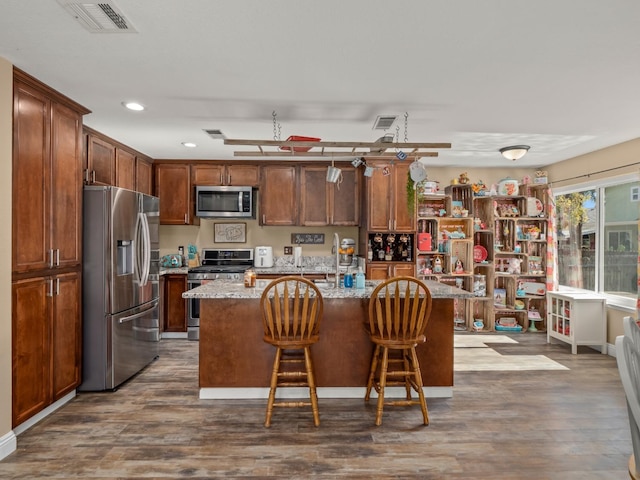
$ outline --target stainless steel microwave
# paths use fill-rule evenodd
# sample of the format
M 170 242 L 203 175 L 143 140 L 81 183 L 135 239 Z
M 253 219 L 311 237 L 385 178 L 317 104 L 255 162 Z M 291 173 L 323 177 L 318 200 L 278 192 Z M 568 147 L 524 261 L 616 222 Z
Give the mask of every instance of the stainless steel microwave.
M 195 194 L 196 217 L 213 218 L 255 218 L 255 192 L 252 187 L 240 186 L 197 186 Z

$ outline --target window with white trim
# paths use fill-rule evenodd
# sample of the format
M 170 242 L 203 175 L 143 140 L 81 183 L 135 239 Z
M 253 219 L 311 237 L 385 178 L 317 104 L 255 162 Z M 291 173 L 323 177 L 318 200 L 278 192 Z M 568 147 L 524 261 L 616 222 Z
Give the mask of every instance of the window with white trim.
M 556 227 L 558 254 L 557 258 L 558 280 L 559 286 L 593 291 L 607 295 L 613 303 L 633 307 L 638 294 L 638 278 L 637 274 L 639 202 L 640 186 L 637 176 L 626 176 L 618 179 L 612 179 L 591 184 L 583 184 L 573 189 L 554 189 L 554 196 L 556 207 Z

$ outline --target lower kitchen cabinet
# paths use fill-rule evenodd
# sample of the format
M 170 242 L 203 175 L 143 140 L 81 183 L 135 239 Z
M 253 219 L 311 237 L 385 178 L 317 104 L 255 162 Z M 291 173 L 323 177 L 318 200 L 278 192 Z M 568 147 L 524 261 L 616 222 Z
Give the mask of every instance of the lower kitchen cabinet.
M 367 264 L 367 269 L 366 278 L 373 280 L 385 280 L 397 276 L 415 276 L 415 264 L 407 262 L 388 263 L 382 262 L 377 263 L 373 262 Z
M 187 291 L 187 274 L 166 274 L 162 276 L 164 285 L 163 289 L 162 322 L 164 332 L 187 332 L 187 300 L 182 298 L 182 293 Z
M 13 282 L 12 287 L 12 306 L 13 314 L 12 337 L 13 375 L 12 387 L 13 399 L 12 422 L 14 428 L 75 389 L 81 383 L 81 276 L 78 271 L 63 274 L 30 278 Z

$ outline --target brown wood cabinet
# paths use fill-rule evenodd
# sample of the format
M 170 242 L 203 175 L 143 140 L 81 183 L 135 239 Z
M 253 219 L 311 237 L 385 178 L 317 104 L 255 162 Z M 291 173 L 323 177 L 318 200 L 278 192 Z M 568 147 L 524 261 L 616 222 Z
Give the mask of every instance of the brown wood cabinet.
M 116 147 L 111 143 L 91 133 L 87 134 L 87 166 L 84 173 L 85 177 L 85 183 L 96 185 L 115 185 L 115 167 Z
M 79 271 L 53 276 L 34 277 L 16 281 L 12 285 L 12 307 L 13 313 L 12 330 L 13 378 L 12 382 L 13 394 L 13 428 L 75 389 L 80 384 L 81 346 L 81 277 Z
M 76 388 L 80 384 L 81 348 L 81 272 L 82 246 L 82 117 L 88 110 L 44 85 L 20 70 L 14 68 L 14 119 L 12 181 L 12 341 L 13 387 L 12 396 L 13 427 L 18 425 Z
M 17 273 L 30 272 L 52 268 L 79 266 L 81 261 L 81 223 L 82 207 L 81 138 L 82 112 L 53 101 L 43 92 L 26 83 L 16 80 L 14 91 L 13 193 L 12 217 L 12 272 Z
M 367 178 L 366 185 L 365 205 L 362 207 L 366 209 L 366 225 L 369 230 L 378 231 L 411 232 L 415 230 L 415 215 L 408 209 L 407 182 L 410 162 L 400 163 L 396 162 L 372 161 L 371 165 L 375 167 L 373 175 Z
M 190 173 L 190 165 L 186 163 L 184 164 L 155 164 L 155 193 L 160 199 L 160 223 L 168 225 L 187 225 L 195 222 L 193 208 L 191 180 Z
M 217 164 L 211 165 L 195 164 L 191 166 L 192 185 L 206 185 L 219 186 L 223 185 L 236 186 L 246 186 L 259 187 L 259 167 L 256 165 L 229 165 Z
M 286 226 L 297 225 L 297 182 L 296 167 L 288 165 L 270 165 L 261 168 L 261 180 L 259 197 L 260 213 L 260 225 Z
M 367 271 L 366 275 L 367 279 L 378 280 L 383 280 L 397 276 L 415 276 L 415 263 L 401 263 L 369 262 L 367 265 Z
M 164 285 L 163 292 L 162 319 L 163 331 L 168 332 L 187 332 L 187 300 L 182 298 L 182 293 L 187 290 L 187 275 L 183 274 L 166 274 L 162 276 Z
M 153 195 L 153 176 L 152 163 L 140 157 L 136 157 L 136 164 L 135 162 L 136 174 L 135 176 L 136 180 L 136 186 L 135 190 L 149 195 Z
M 115 161 L 115 166 L 116 180 L 115 185 L 119 187 L 131 190 L 135 190 L 136 186 L 136 158 L 134 154 L 121 148 L 116 148 Z
M 353 167 L 340 165 L 342 172 L 342 183 L 334 184 L 326 181 L 327 165 L 322 166 L 300 166 L 300 185 L 301 196 L 299 225 L 312 226 L 338 225 L 343 226 L 358 226 L 360 217 L 359 200 L 360 196 L 359 192 L 360 176 L 358 171 Z

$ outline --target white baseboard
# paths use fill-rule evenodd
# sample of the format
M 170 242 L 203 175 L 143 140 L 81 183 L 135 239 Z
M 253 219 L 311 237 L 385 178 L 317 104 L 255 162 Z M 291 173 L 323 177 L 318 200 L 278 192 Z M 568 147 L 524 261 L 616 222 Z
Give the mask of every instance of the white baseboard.
M 268 399 L 269 387 L 257 388 L 200 388 L 199 399 L 213 399 L 217 400 L 228 399 Z M 365 392 L 365 387 L 318 387 L 317 392 L 318 398 L 364 398 Z M 428 398 L 449 398 L 453 396 L 453 387 L 423 387 L 424 394 Z M 299 388 L 283 388 L 277 390 L 277 398 L 303 398 L 308 396 L 308 388 L 301 387 Z M 404 387 L 389 387 L 385 389 L 385 397 L 394 398 L 402 398 L 406 395 Z M 372 398 L 377 398 L 376 392 L 372 391 Z
M 74 390 L 35 415 L 16 427 L 14 429 L 15 435 L 19 435 L 49 415 L 53 412 L 61 407 L 72 399 L 76 396 L 76 391 Z
M 5 458 L 12 453 L 17 449 L 17 437 L 13 431 L 9 431 L 9 432 L 0 438 L 0 461 Z

